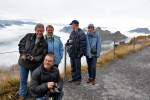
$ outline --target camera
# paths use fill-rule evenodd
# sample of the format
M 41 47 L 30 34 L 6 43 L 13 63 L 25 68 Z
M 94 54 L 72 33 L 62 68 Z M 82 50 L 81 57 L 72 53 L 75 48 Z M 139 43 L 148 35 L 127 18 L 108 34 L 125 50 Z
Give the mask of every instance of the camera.
M 21 54 L 21 59 L 24 60 L 28 60 L 32 61 L 33 59 L 33 57 L 29 54 L 23 54 L 22 56 Z
M 54 86 L 54 92 L 56 93 L 60 93 L 60 90 L 57 83 L 55 83 Z
M 26 57 L 26 59 L 31 61 L 33 58 L 30 54 L 27 54 Z
M 60 93 L 61 90 L 59 88 L 57 83 L 54 83 L 54 85 L 53 89 L 52 89 L 48 92 L 51 94 L 56 94 Z
M 26 54 L 26 59 L 32 61 L 33 60 L 33 56 L 29 54 Z
M 71 46 L 73 44 L 73 40 L 69 39 L 70 40 L 67 40 L 66 46 Z

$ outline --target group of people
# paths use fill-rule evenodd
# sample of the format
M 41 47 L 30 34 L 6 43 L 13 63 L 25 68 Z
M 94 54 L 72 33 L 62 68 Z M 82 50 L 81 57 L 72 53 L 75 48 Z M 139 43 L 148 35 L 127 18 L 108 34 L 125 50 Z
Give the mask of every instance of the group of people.
M 19 47 L 19 51 L 20 55 L 18 63 L 19 64 L 20 72 L 20 77 L 19 96 L 19 100 L 25 100 L 27 93 L 27 82 L 29 71 L 31 72 L 31 81 L 29 87 L 30 92 L 33 98 L 37 100 L 48 100 L 49 97 L 51 97 L 55 100 L 61 100 L 63 95 L 63 83 L 60 77 L 59 69 L 58 68 L 61 61 L 63 57 L 63 53 L 64 49 L 63 44 L 59 36 L 54 35 L 54 27 L 51 25 L 47 25 L 47 27 L 45 28 L 43 24 L 39 23 L 35 25 L 35 33 L 29 33 L 24 36 L 20 41 L 18 45 Z M 81 74 L 81 59 L 84 55 L 86 58 L 88 66 L 88 70 L 89 78 L 87 79 L 87 83 L 94 85 L 95 85 L 96 81 L 96 65 L 97 59 L 100 55 L 101 49 L 101 38 L 100 33 L 96 32 L 93 24 L 89 24 L 87 34 L 81 29 L 79 27 L 79 21 L 77 20 L 73 20 L 70 24 L 72 28 L 72 31 L 70 35 L 68 40 L 65 45 L 70 58 L 71 65 L 72 71 L 72 78 L 73 79 L 68 82 L 75 83 L 80 83 L 82 79 Z M 46 33 L 44 36 L 44 34 L 45 29 L 46 29 Z

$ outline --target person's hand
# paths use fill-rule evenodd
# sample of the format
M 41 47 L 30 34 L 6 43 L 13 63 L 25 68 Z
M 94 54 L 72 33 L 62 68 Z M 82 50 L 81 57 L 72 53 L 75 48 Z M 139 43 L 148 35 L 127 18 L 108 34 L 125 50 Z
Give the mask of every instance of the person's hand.
M 33 61 L 34 59 L 34 57 L 32 56 L 30 56 L 30 60 Z
M 21 58 L 22 60 L 26 60 L 26 55 L 24 54 L 20 56 L 22 57 Z
M 32 55 L 28 54 L 26 55 L 28 60 L 33 61 L 34 59 L 34 57 Z
M 48 82 L 48 89 L 53 89 L 54 85 L 54 82 Z
M 52 93 L 54 92 L 54 89 L 49 89 L 49 92 Z

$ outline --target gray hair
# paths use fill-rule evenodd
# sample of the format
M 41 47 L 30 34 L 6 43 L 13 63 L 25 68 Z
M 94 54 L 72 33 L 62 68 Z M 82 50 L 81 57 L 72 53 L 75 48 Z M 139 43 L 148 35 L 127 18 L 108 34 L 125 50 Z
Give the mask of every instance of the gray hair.
M 94 30 L 94 27 L 95 29 L 94 24 L 90 24 L 89 23 L 88 28 L 93 28 Z
M 38 23 L 37 25 L 36 23 L 35 30 L 38 28 L 43 28 L 44 30 L 44 25 L 40 23 Z
M 54 31 L 54 27 L 51 25 L 47 25 L 46 30 L 49 28 L 52 28 Z

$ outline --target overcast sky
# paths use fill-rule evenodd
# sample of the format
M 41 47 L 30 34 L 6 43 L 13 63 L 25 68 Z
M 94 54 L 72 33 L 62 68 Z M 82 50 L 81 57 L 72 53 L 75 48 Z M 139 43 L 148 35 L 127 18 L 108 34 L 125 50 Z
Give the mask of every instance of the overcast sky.
M 59 21 L 63 22 L 67 22 L 73 19 L 77 19 L 82 20 L 89 21 L 89 23 L 96 22 L 107 23 L 111 22 L 112 23 L 122 23 L 127 24 L 125 23 L 145 24 L 149 24 L 150 22 L 150 0 L 1 0 L 0 3 L 0 17 L 3 18 L 20 18 L 27 19 L 44 20 L 55 21 L 59 22 Z

